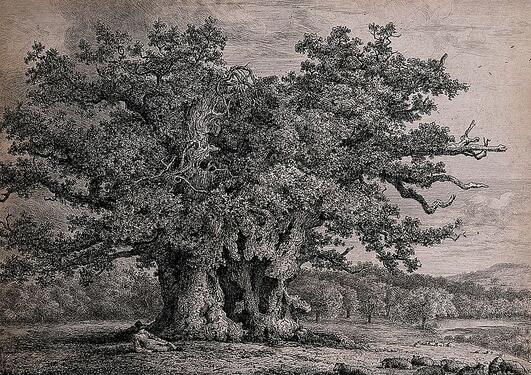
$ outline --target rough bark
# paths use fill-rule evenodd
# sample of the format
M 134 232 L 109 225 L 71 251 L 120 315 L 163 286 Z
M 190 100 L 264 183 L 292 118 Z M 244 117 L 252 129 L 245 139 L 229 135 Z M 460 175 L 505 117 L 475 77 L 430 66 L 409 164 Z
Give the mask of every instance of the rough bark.
M 170 339 L 190 339 L 228 341 L 241 341 L 243 332 L 241 325 L 228 318 L 223 309 L 224 305 L 224 296 L 216 274 L 200 267 L 164 266 L 159 266 L 159 281 L 161 288 L 163 303 L 163 308 L 156 320 L 150 325 L 149 330 L 156 333 L 162 337 Z
M 294 311 L 303 303 L 287 294 L 287 280 L 267 276 L 267 272 L 270 262 L 256 259 L 250 261 L 236 262 L 219 270 L 222 288 L 226 297 L 224 308 L 229 318 L 242 324 L 245 331 L 247 339 L 259 341 L 274 339 L 291 339 L 300 327 L 294 315 Z
M 304 234 L 302 215 L 297 215 L 290 224 L 267 249 L 263 249 L 263 244 L 256 242 L 240 233 L 232 251 L 225 248 L 222 263 L 215 269 L 208 270 L 187 265 L 185 260 L 164 260 L 159 263 L 159 279 L 162 291 L 163 309 L 160 315 L 150 328 L 164 337 L 191 339 L 200 339 L 226 341 L 245 339 L 255 341 L 283 339 L 292 339 L 301 327 L 296 318 L 297 311 L 309 312 L 310 306 L 295 296 L 290 296 L 287 290 L 288 283 L 295 277 L 299 267 L 297 260 Z M 260 246 L 258 250 L 252 246 Z
M 217 270 L 225 297 L 224 309 L 230 319 L 242 323 L 246 333 L 246 338 L 251 340 L 290 339 L 297 335 L 300 325 L 295 318 L 297 310 L 309 312 L 310 307 L 296 296 L 290 296 L 287 290 L 288 284 L 295 276 L 299 268 L 298 260 L 300 249 L 304 239 L 306 222 L 304 214 L 295 214 L 287 227 L 271 236 L 271 241 L 260 242 L 251 234 L 239 233 L 236 240 L 231 248 L 227 248 L 224 256 L 225 264 Z

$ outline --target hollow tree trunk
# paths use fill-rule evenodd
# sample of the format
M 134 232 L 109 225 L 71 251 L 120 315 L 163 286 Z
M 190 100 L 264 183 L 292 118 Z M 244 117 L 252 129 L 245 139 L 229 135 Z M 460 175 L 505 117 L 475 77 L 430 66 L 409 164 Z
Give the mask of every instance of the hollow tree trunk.
M 298 262 L 300 249 L 305 237 L 306 216 L 302 213 L 292 215 L 294 216 L 288 225 L 278 232 L 272 232 L 258 240 L 250 233 L 245 234 L 240 231 L 231 247 L 225 249 L 224 257 L 225 261 L 224 266 L 218 270 L 221 285 L 226 299 L 224 308 L 229 318 L 243 324 L 248 339 L 253 340 L 286 339 L 294 338 L 301 327 L 296 318 L 297 311 L 310 312 L 309 305 L 295 296 L 290 296 L 287 290 L 288 284 L 296 275 L 300 266 Z
M 267 272 L 270 262 L 262 260 L 253 259 L 252 261 L 233 262 L 219 270 L 221 284 L 226 298 L 224 308 L 229 318 L 242 324 L 246 334 L 246 339 L 260 341 L 274 339 L 291 339 L 297 330 L 301 327 L 293 313 L 297 309 L 307 309 L 303 302 L 290 296 L 287 292 L 287 285 L 290 280 L 268 276 Z
M 165 338 L 172 339 L 190 339 L 228 341 L 240 341 L 243 333 L 241 325 L 229 319 L 223 309 L 224 305 L 224 297 L 216 274 L 199 267 L 159 266 L 158 275 L 163 303 L 163 308 L 156 320 L 150 325 L 149 330 Z
M 158 275 L 162 293 L 163 309 L 156 321 L 150 326 L 150 330 L 166 338 L 201 339 L 226 341 L 245 339 L 258 341 L 293 338 L 301 327 L 296 318 L 296 310 L 309 312 L 309 305 L 297 298 L 288 294 L 287 285 L 295 276 L 299 267 L 298 256 L 304 233 L 300 214 L 281 233 L 277 233 L 275 242 L 269 247 L 250 238 L 239 232 L 232 246 L 224 246 L 223 261 L 216 269 L 207 270 L 198 265 L 193 266 L 193 256 L 188 263 L 185 259 L 162 259 L 159 263 Z

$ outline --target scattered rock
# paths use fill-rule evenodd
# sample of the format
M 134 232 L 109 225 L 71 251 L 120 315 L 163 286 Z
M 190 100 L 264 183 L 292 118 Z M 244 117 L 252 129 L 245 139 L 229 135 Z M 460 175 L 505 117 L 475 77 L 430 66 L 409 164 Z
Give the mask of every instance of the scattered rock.
M 444 375 L 444 372 L 442 368 L 438 366 L 432 366 L 427 366 L 419 368 L 415 373 L 417 375 Z
M 487 368 L 488 367 L 482 364 L 478 364 L 475 366 L 466 366 L 459 370 L 457 374 L 460 375 L 487 375 L 488 373 Z
M 372 372 L 368 369 L 363 367 L 350 365 L 343 363 L 336 363 L 334 367 L 334 372 L 340 375 L 372 375 Z
M 457 373 L 466 366 L 468 365 L 464 363 L 456 360 L 448 359 L 444 359 L 442 360 L 441 361 L 441 367 L 442 367 L 444 371 L 448 372 Z
M 411 361 L 411 363 L 412 365 L 417 367 L 422 366 L 433 366 L 434 364 L 434 362 L 432 358 L 428 357 L 423 357 L 416 355 L 414 355 Z
M 489 364 L 488 369 L 488 375 L 524 375 L 528 373 L 526 369 L 518 362 L 511 360 L 507 360 L 502 358 L 498 356 Z
M 519 362 L 511 360 L 504 360 L 501 365 L 501 367 L 502 371 L 506 374 L 520 375 L 524 375 L 527 374 L 527 371 Z
M 384 368 L 405 369 L 411 369 L 412 367 L 411 363 L 408 359 L 397 357 L 395 358 L 385 358 L 381 363 Z
M 503 363 L 504 359 L 498 356 L 499 357 L 495 357 L 490 363 L 488 367 L 488 371 L 489 375 L 493 375 L 497 374 L 501 372 L 501 368 L 500 367 L 501 363 Z

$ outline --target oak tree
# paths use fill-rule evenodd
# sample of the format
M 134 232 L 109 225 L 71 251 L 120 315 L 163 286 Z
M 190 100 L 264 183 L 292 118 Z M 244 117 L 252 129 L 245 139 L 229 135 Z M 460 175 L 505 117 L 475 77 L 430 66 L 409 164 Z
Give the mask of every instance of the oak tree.
M 348 270 L 352 267 L 346 260 L 348 251 L 338 252 L 326 246 L 341 245 L 343 240 L 354 235 L 390 269 L 403 265 L 411 271 L 420 265 L 414 254 L 415 245 L 430 246 L 459 235 L 459 221 L 435 228 L 423 226 L 417 218 L 401 217 L 399 207 L 389 201 L 386 188 L 395 188 L 403 199 L 416 200 L 428 215 L 451 204 L 455 197 L 430 203 L 418 190 L 439 183 L 452 183 L 463 189 L 486 187 L 479 183 L 466 183 L 447 173 L 441 157 L 463 156 L 481 159 L 491 151 L 506 151 L 503 145 L 494 146 L 471 135 L 473 124 L 457 139 L 445 125 L 417 122 L 436 109 L 435 97 L 444 96 L 451 99 L 468 87 L 449 76 L 444 66 L 446 54 L 441 60 L 409 58 L 391 48 L 396 27 L 369 25 L 372 40 L 364 44 L 345 27 L 335 27 L 327 38 L 307 33 L 295 48 L 306 57 L 299 72 L 279 77 L 257 77 L 248 66 L 228 66 L 222 58 L 226 39 L 211 18 L 199 26 L 190 25 L 183 30 L 156 21 L 144 40 L 135 41 L 129 34 L 98 24 L 93 41 L 81 40 L 77 53 L 68 55 L 36 42 L 26 58 L 28 94 L 26 101 L 6 110 L 0 128 L 9 143 L 9 155 L 0 162 L 1 202 L 12 197 L 51 200 L 53 207 L 63 206 L 66 225 L 56 223 L 52 218 L 27 212 L 7 217 L 0 226 L 0 236 L 9 255 L 2 264 L 3 278 L 21 278 L 39 275 L 44 280 L 58 273 L 80 272 L 86 279 L 111 267 L 115 259 L 131 257 L 141 266 L 155 266 L 162 293 L 163 310 L 149 329 L 167 338 L 197 338 L 218 340 L 261 339 L 267 334 L 290 338 L 299 326 L 293 316 L 300 301 L 286 291 L 302 264 Z

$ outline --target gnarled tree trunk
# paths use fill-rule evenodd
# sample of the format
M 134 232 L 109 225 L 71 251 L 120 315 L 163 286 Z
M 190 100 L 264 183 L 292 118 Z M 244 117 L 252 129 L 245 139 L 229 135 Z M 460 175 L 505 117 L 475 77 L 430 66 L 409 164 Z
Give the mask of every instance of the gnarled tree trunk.
M 305 216 L 297 213 L 282 232 L 273 232 L 267 241 L 258 242 L 240 233 L 232 250 L 227 250 L 224 256 L 225 264 L 218 271 L 220 281 L 225 297 L 225 303 L 224 308 L 229 318 L 243 324 L 247 338 L 252 340 L 289 339 L 293 338 L 301 327 L 296 318 L 295 314 L 297 310 L 309 312 L 309 305 L 302 301 L 297 297 L 290 296 L 287 290 L 288 284 L 296 275 L 300 266 L 298 262 L 301 247 L 305 237 Z
M 238 324 L 229 318 L 223 309 L 224 305 L 224 296 L 216 274 L 202 267 L 164 266 L 159 266 L 158 274 L 163 303 L 163 308 L 156 320 L 150 325 L 149 330 L 167 339 L 190 339 L 228 341 L 240 341 L 243 333 L 241 324 Z
M 283 233 L 273 236 L 276 240 L 266 249 L 262 243 L 254 242 L 240 233 L 232 250 L 224 249 L 223 260 L 217 268 L 208 269 L 197 264 L 191 265 L 185 260 L 181 259 L 164 260 L 159 262 L 158 276 L 162 291 L 163 309 L 159 316 L 151 326 L 151 330 L 167 338 L 200 339 L 226 341 L 246 339 L 256 341 L 294 338 L 300 326 L 295 317 L 296 310 L 309 312 L 309 305 L 302 301 L 298 297 L 290 296 L 287 290 L 288 283 L 294 278 L 299 268 L 298 257 L 304 234 L 301 217 L 296 217 Z
M 233 262 L 230 266 L 224 267 L 219 270 L 221 285 L 225 295 L 225 303 L 224 308 L 229 318 L 242 324 L 246 332 L 246 339 L 260 341 L 274 339 L 291 339 L 300 327 L 293 312 L 298 309 L 306 309 L 304 303 L 296 298 L 290 296 L 287 291 L 288 280 L 274 277 L 267 272 L 271 265 L 269 261 L 254 259 L 250 261 Z

